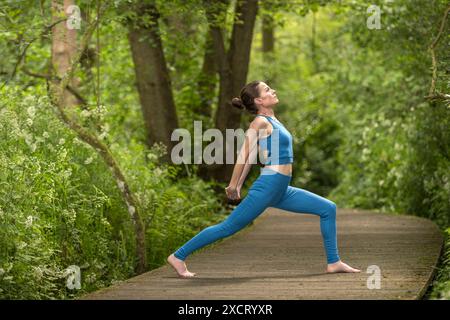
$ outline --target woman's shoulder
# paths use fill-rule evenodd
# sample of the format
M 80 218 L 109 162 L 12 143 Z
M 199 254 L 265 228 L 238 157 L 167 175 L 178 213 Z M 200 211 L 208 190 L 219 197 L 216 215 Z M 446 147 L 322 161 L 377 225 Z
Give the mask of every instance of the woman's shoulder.
M 267 119 L 263 116 L 256 116 L 250 124 L 249 128 L 257 131 L 258 133 L 260 129 L 261 130 L 267 130 L 270 135 L 272 127 L 272 126 L 268 119 Z
M 255 117 L 250 124 L 249 127 L 257 130 L 258 129 L 263 129 L 268 128 L 268 126 L 270 123 L 265 117 L 261 116 L 255 116 Z

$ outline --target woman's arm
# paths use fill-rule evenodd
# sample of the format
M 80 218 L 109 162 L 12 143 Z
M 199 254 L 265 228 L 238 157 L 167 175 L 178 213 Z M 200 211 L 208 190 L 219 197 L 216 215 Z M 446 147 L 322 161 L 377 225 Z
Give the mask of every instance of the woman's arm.
M 250 162 L 251 161 L 248 161 L 246 162 L 240 177 L 238 181 L 237 188 L 240 190 L 242 186 L 243 185 L 245 180 L 252 165 Z
M 259 129 L 266 125 L 262 120 L 252 122 L 248 131 L 243 145 L 238 156 L 237 162 L 234 167 L 232 176 L 229 185 L 226 189 L 227 195 L 230 199 L 240 199 L 240 189 L 250 169 L 252 164 L 257 163 L 255 162 L 257 155 L 257 145 Z
M 243 170 L 237 184 L 238 192 L 241 188 L 253 164 L 256 164 L 256 159 L 258 154 L 257 151 L 257 140 L 256 138 L 256 142 L 253 146 L 253 144 L 252 145 L 250 149 L 250 153 L 246 162 L 243 168 Z M 251 141 L 251 143 L 254 143 L 254 141 Z

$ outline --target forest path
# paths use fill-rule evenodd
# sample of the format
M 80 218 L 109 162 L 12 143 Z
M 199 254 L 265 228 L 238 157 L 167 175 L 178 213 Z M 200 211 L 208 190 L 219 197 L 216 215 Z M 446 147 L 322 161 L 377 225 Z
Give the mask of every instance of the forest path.
M 79 299 L 155 299 L 162 300 L 181 299 L 185 300 L 204 299 L 281 299 L 285 300 L 310 299 L 421 299 L 431 281 L 443 246 L 443 235 L 437 226 L 428 219 L 406 215 L 397 215 L 352 209 L 337 209 L 338 248 L 341 259 L 352 266 L 361 269 L 361 273 L 325 274 L 326 260 L 320 230 L 319 217 L 315 215 L 294 213 L 273 208 L 269 208 L 249 226 L 229 237 L 196 251 L 186 259 L 189 271 L 197 273 L 196 278 L 180 279 L 169 264 L 95 292 L 83 296 Z M 379 270 L 379 290 L 375 279 L 377 266 Z

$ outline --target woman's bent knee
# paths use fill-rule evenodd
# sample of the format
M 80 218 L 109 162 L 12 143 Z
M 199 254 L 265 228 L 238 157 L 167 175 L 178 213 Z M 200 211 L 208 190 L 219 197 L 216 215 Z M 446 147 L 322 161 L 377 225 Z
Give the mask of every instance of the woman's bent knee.
M 322 216 L 325 218 L 329 218 L 333 219 L 336 217 L 337 207 L 335 203 L 331 201 L 328 200 L 328 203 L 326 209 L 322 212 Z
M 330 211 L 334 212 L 334 214 L 336 214 L 337 208 L 337 206 L 334 202 L 330 201 Z

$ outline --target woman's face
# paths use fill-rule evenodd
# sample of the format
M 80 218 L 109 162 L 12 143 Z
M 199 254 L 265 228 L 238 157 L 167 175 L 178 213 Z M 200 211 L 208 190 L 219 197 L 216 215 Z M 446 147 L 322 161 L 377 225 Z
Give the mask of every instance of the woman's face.
M 270 88 L 266 83 L 262 82 L 260 82 L 258 86 L 260 94 L 260 97 L 255 99 L 259 105 L 261 105 L 265 107 L 268 107 L 276 105 L 279 101 L 277 97 L 276 92 L 275 90 Z

